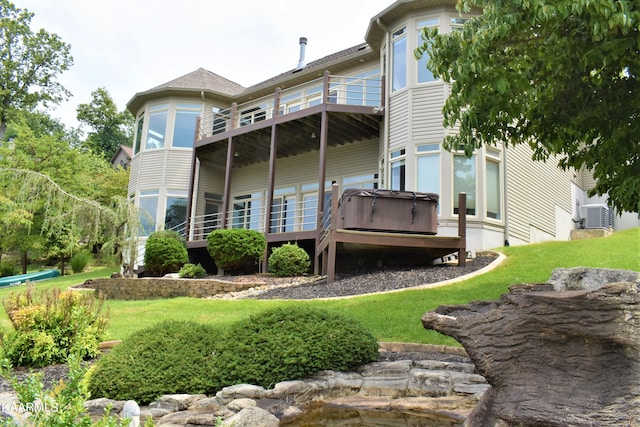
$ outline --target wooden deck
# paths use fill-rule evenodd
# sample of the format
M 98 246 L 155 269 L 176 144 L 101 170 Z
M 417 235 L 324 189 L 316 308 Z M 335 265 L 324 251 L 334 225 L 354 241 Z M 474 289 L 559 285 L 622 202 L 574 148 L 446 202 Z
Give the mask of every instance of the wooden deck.
M 466 215 L 460 214 L 458 218 L 458 236 L 443 236 L 412 233 L 401 233 L 377 231 L 366 231 L 343 229 L 337 228 L 339 211 L 339 198 L 332 196 L 330 223 L 329 227 L 319 240 L 316 250 L 316 265 L 321 265 L 320 273 L 327 276 L 327 281 L 332 283 L 335 279 L 336 267 L 336 260 L 342 253 L 357 250 L 368 251 L 381 251 L 396 248 L 412 248 L 427 259 L 435 259 L 457 252 L 459 266 L 464 266 L 466 261 Z M 466 212 L 466 194 L 462 193 L 459 196 L 459 212 Z M 333 194 L 337 194 L 337 189 L 334 190 Z

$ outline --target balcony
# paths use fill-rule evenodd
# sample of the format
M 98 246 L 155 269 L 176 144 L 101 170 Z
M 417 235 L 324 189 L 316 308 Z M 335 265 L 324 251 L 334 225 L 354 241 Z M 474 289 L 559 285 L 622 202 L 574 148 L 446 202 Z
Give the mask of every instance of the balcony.
M 236 158 L 232 167 L 236 168 L 267 160 L 273 131 L 277 125 L 278 158 L 290 156 L 318 149 L 310 141 L 321 138 L 322 112 L 328 112 L 327 146 L 337 146 L 379 136 L 384 107 L 384 88 L 382 76 L 377 72 L 362 76 L 348 76 L 330 75 L 327 71 L 323 77 L 286 89 L 277 88 L 273 94 L 241 104 L 234 104 L 228 109 L 214 109 L 200 121 L 195 145 L 197 154 L 221 165 L 226 163 L 227 145 L 223 143 L 233 139 Z

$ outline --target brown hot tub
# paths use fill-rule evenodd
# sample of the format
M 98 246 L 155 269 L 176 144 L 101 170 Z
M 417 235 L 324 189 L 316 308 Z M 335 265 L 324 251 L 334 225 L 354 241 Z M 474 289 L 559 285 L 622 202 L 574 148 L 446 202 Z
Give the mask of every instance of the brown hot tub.
M 340 215 L 338 221 L 338 228 L 361 230 L 370 230 L 392 232 L 417 233 L 433 235 L 437 233 L 437 207 L 439 198 L 438 194 L 403 191 L 397 191 L 382 189 L 375 190 L 359 189 L 347 189 L 343 192 L 340 202 Z

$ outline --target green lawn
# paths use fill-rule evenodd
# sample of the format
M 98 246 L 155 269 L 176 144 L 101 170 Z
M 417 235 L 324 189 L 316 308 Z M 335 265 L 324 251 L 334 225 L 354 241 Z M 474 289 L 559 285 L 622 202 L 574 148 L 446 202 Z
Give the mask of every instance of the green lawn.
M 422 328 L 420 318 L 424 313 L 441 305 L 452 305 L 463 304 L 476 300 L 494 300 L 508 291 L 508 286 L 515 283 L 545 282 L 555 268 L 580 266 L 640 270 L 640 227 L 616 233 L 606 238 L 560 242 L 551 242 L 515 247 L 497 248 L 508 257 L 499 267 L 486 274 L 455 284 L 433 289 L 414 290 L 334 300 L 297 301 L 269 300 L 203 300 L 190 298 L 138 301 L 107 301 L 111 319 L 108 330 L 108 339 L 122 339 L 140 329 L 165 319 L 182 319 L 211 323 L 222 326 L 261 310 L 277 306 L 306 304 L 347 314 L 360 321 L 368 327 L 380 341 L 395 341 L 457 345 L 453 339 Z M 37 288 L 64 287 L 81 282 L 92 277 L 108 277 L 114 269 L 104 269 L 98 271 L 69 276 L 38 283 Z M 0 298 L 18 288 L 0 289 Z M 3 326 L 8 326 L 6 314 L 2 311 L 0 321 Z

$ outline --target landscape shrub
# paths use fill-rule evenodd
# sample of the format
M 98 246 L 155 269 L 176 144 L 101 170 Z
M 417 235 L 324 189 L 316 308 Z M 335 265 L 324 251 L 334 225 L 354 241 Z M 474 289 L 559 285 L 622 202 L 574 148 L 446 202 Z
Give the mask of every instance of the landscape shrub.
M 7 262 L 4 262 L 0 263 L 0 277 L 5 277 L 12 276 L 16 274 L 16 271 L 15 266 L 11 263 Z
M 2 303 L 14 329 L 3 334 L 0 340 L 0 346 L 5 356 L 13 365 L 38 367 L 65 361 L 72 352 L 82 358 L 90 358 L 99 354 L 99 344 L 104 337 L 107 324 L 107 315 L 102 313 L 104 299 L 96 299 L 93 293 L 74 292 L 57 289 L 42 290 L 37 293 L 31 284 L 24 292 L 13 293 L 3 299 Z
M 349 371 L 361 365 L 375 361 L 378 357 L 378 342 L 371 333 L 354 320 L 332 312 L 306 307 L 289 307 L 270 310 L 250 316 L 248 319 L 239 321 L 230 327 L 216 345 L 212 374 L 220 378 L 216 382 L 225 386 L 243 383 L 259 385 L 268 388 L 281 381 L 303 379 L 323 370 Z
M 238 273 L 255 271 L 257 265 L 263 257 L 266 246 L 266 240 L 263 234 L 257 231 L 248 229 L 222 229 L 213 231 L 207 235 L 208 244 L 207 248 L 209 253 L 214 260 L 218 268 L 223 270 L 228 273 Z
M 202 264 L 197 264 L 187 263 L 180 269 L 178 273 L 180 278 L 202 278 L 207 276 L 207 271 L 200 265 Z
M 188 254 L 181 237 L 177 232 L 169 231 L 158 231 L 151 234 L 146 241 L 144 259 L 145 270 L 152 275 L 161 276 L 170 273 L 178 272 L 182 266 L 188 262 Z
M 120 400 L 134 400 L 140 404 L 148 404 L 164 394 L 185 393 L 195 394 L 202 393 L 213 393 L 218 390 L 219 385 L 212 382 L 211 354 L 214 348 L 214 342 L 220 334 L 211 326 L 188 321 L 167 320 L 151 326 L 128 337 L 97 361 L 89 379 L 89 391 L 93 398 L 104 397 Z
M 296 244 L 288 243 L 273 249 L 268 261 L 269 272 L 276 276 L 284 277 L 291 276 L 298 276 L 307 274 L 311 263 L 309 256 L 305 250 L 301 248 Z
M 93 257 L 91 253 L 87 250 L 81 250 L 72 256 L 70 262 L 73 273 L 77 274 L 83 272 L 84 270 L 91 261 Z
M 21 377 L 14 374 L 10 363 L 5 359 L 0 362 L 0 372 L 4 378 L 8 379 L 16 393 L 17 403 L 4 403 L 5 412 L 11 409 L 34 408 L 29 412 L 24 413 L 19 421 L 10 418 L 0 421 L 0 425 L 4 426 L 59 427 L 72 426 L 97 427 L 128 427 L 130 422 L 108 412 L 96 420 L 89 415 L 84 404 L 89 397 L 84 381 L 87 370 L 80 362 L 80 358 L 72 354 L 67 361 L 68 372 L 66 378 L 49 390 L 45 388 L 42 372 L 36 373 L 30 373 L 25 377 Z M 143 422 L 143 427 L 151 427 L 155 425 L 150 418 Z

